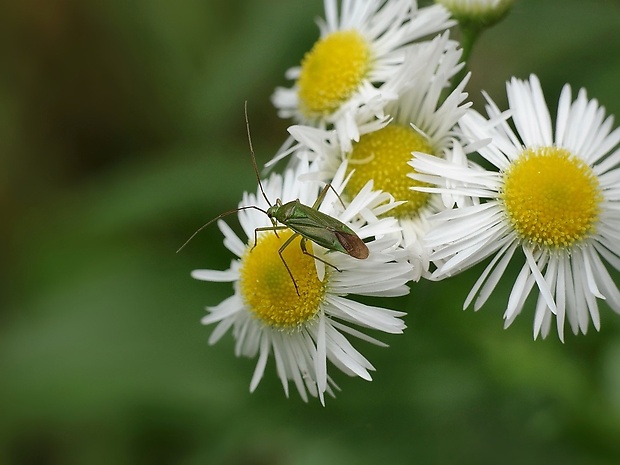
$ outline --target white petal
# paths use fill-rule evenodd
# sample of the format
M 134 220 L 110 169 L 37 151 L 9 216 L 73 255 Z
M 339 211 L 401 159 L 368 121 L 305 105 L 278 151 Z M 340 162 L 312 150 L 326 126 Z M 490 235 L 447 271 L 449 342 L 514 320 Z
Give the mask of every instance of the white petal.
M 231 282 L 235 281 L 239 278 L 239 274 L 238 270 L 228 269 L 230 270 L 193 270 L 190 275 L 195 279 L 204 281 L 217 282 Z
M 264 372 L 270 350 L 269 349 L 269 340 L 264 333 L 260 343 L 260 352 L 259 357 L 250 385 L 250 392 L 254 392 L 264 374 Z

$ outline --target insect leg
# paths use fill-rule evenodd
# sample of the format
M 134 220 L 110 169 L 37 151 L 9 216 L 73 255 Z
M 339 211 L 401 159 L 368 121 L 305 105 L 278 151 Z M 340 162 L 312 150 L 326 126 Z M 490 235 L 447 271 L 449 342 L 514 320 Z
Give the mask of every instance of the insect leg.
M 274 231 L 277 237 L 277 230 L 281 230 L 288 229 L 288 227 L 286 226 L 273 226 L 256 228 L 254 231 L 254 243 L 252 249 L 252 250 L 256 247 L 257 243 L 257 232 L 262 231 Z
M 323 259 L 307 251 L 306 244 L 307 239 L 306 238 L 302 238 L 300 242 L 300 246 L 303 253 L 333 268 L 339 272 L 343 272 L 339 268 Z
M 312 206 L 313 209 L 317 209 L 319 205 L 324 199 L 326 195 L 328 190 L 331 188 L 332 192 L 333 191 L 344 208 L 346 209 L 346 207 L 342 199 L 338 193 L 333 187 L 331 183 L 329 183 L 325 185 L 325 186 L 321 191 L 319 195 L 316 200 Z
M 298 286 L 290 269 L 283 256 L 283 252 L 292 242 L 296 238 L 301 235 L 299 233 L 295 233 L 285 241 L 285 243 L 279 248 L 278 253 L 294 285 L 297 295 L 300 296 Z

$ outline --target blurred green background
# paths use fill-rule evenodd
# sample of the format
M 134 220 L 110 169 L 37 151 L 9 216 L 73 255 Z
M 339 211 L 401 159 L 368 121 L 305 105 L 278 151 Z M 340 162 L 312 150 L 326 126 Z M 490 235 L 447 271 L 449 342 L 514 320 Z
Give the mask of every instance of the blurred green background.
M 231 259 L 215 226 L 203 231 L 180 255 L 173 252 L 198 225 L 221 212 L 236 206 L 243 190 L 255 190 L 244 127 L 243 102 L 248 99 L 255 147 L 261 163 L 270 159 L 286 136 L 287 122 L 278 119 L 269 99 L 275 85 L 285 85 L 284 71 L 297 63 L 319 35 L 313 19 L 322 14 L 322 1 L 260 0 L 224 3 L 215 0 L 149 1 L 24 0 L 0 5 L 0 206 L 7 227 L 0 229 L 0 304 L 0 464 L 180 464 L 281 465 L 406 463 L 433 464 L 620 464 L 620 317 L 602 305 L 602 330 L 559 343 L 553 334 L 545 341 L 532 341 L 532 305 L 508 331 L 501 326 L 510 283 L 479 313 L 460 311 L 461 303 L 476 278 L 475 272 L 443 283 L 414 285 L 411 296 L 387 302 L 394 308 L 409 308 L 405 336 L 383 336 L 390 349 L 357 344 L 378 369 L 372 384 L 331 371 L 343 391 L 324 408 L 316 400 L 305 405 L 295 392 L 286 400 L 271 363 L 256 393 L 249 395 L 248 388 L 255 361 L 234 358 L 230 336 L 211 348 L 206 341 L 212 329 L 200 325 L 205 305 L 214 305 L 230 293 L 230 285 L 193 281 L 188 274 L 194 268 L 226 269 Z M 470 66 L 475 74 L 468 88 L 479 110 L 483 88 L 505 108 L 504 82 L 510 77 L 538 73 L 553 109 L 563 83 L 586 87 L 613 114 L 620 114 L 620 1 L 519 0 L 506 20 L 482 36 Z

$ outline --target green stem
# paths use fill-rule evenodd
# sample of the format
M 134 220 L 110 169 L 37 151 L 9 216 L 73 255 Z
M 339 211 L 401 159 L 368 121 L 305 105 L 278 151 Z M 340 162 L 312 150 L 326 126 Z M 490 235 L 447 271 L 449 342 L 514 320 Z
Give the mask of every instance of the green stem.
M 461 42 L 463 49 L 463 55 L 462 59 L 466 61 L 469 60 L 472 50 L 475 44 L 481 33 L 483 28 L 476 24 L 472 24 L 470 23 L 461 25 L 462 37 Z
M 461 70 L 457 74 L 454 78 L 452 89 L 454 89 L 462 80 L 466 75 L 469 70 L 468 65 L 472 50 L 482 31 L 482 28 L 477 25 L 465 23 L 466 24 L 460 23 L 461 31 L 461 44 L 463 51 L 461 59 L 465 64 Z

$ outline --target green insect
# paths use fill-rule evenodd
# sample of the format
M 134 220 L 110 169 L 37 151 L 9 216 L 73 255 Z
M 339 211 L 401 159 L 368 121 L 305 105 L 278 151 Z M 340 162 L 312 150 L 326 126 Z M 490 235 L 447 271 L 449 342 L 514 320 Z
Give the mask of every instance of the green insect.
M 273 205 L 269 200 L 263 189 L 251 140 L 246 101 L 245 113 L 246 127 L 253 166 L 261 193 L 270 207 L 266 210 L 254 205 L 237 208 L 223 213 L 206 223 L 193 233 L 190 237 L 177 251 L 178 252 L 202 230 L 218 219 L 239 211 L 249 209 L 255 209 L 267 215 L 273 226 L 256 228 L 254 232 L 254 248 L 257 243 L 257 234 L 261 231 L 273 231 L 277 236 L 277 231 L 289 229 L 295 233 L 286 240 L 279 249 L 278 253 L 299 295 L 298 286 L 292 273 L 283 256 L 283 251 L 297 238 L 301 236 L 300 246 L 303 253 L 310 256 L 339 271 L 337 267 L 321 258 L 314 255 L 307 250 L 306 242 L 311 241 L 331 251 L 341 252 L 357 259 L 366 259 L 369 255 L 369 249 L 362 239 L 352 230 L 342 222 L 324 213 L 318 211 L 318 207 L 324 199 L 330 187 L 339 198 L 337 193 L 329 183 L 325 186 L 312 206 L 303 205 L 298 199 L 284 203 L 278 198 Z

